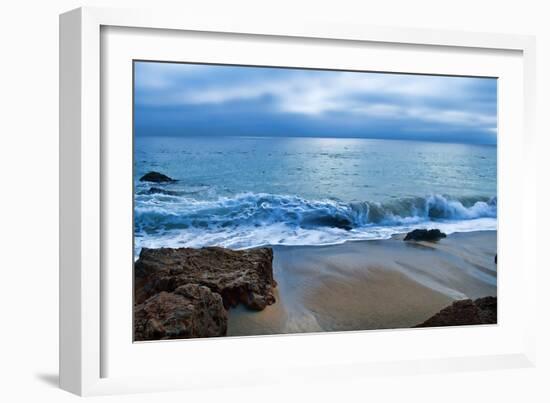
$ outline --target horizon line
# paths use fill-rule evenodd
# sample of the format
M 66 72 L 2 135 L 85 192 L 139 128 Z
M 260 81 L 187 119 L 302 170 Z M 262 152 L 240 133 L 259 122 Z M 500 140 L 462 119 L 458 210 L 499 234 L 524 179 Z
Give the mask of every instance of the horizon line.
M 140 138 L 237 138 L 260 139 L 275 139 L 294 138 L 317 139 L 323 139 L 344 140 L 348 139 L 359 140 L 397 141 L 434 143 L 452 144 L 471 145 L 476 145 L 497 146 L 499 142 L 460 142 L 455 139 L 447 141 L 446 140 L 424 139 L 414 138 L 416 139 L 400 138 L 374 137 L 352 136 L 339 137 L 325 136 L 290 135 L 285 136 L 263 135 L 239 135 L 217 134 L 201 135 L 197 134 L 185 135 L 170 135 L 166 134 L 162 135 L 136 135 L 134 132 L 133 139 Z

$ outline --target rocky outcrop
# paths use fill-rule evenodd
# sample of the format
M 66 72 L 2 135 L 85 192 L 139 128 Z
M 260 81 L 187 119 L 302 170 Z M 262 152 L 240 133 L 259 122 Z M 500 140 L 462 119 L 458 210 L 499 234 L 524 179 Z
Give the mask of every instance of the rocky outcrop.
M 243 304 L 252 310 L 261 310 L 276 301 L 272 291 L 276 284 L 273 275 L 272 267 L 273 253 L 271 248 L 262 248 L 238 251 L 217 247 L 198 248 L 169 248 L 151 249 L 143 248 L 134 266 L 135 276 L 135 340 L 146 340 L 166 338 L 209 337 L 223 335 L 226 330 L 226 310 L 239 304 Z
M 468 325 L 497 324 L 497 297 L 490 297 L 479 298 L 474 301 L 470 299 L 456 301 L 451 305 L 445 308 L 424 322 L 414 327 L 429 327 L 452 326 Z
M 446 237 L 446 234 L 437 229 L 429 229 L 431 230 L 423 229 L 416 229 L 406 234 L 404 241 L 428 241 L 433 242 Z
M 140 295 L 142 299 L 162 291 L 171 292 L 181 285 L 190 284 L 199 284 L 207 287 L 212 291 L 221 295 L 226 308 L 233 307 L 240 303 L 252 309 L 260 310 L 275 302 L 272 289 L 277 285 L 273 279 L 272 266 L 273 253 L 271 248 L 263 248 L 239 251 L 218 247 L 209 247 L 200 249 L 186 248 L 173 249 L 169 248 L 151 249 L 143 248 L 135 265 L 135 276 L 143 285 Z
M 175 180 L 161 173 L 153 171 L 151 171 L 146 174 L 139 179 L 140 181 L 145 182 L 163 183 L 164 182 L 174 182 Z
M 155 187 L 151 187 L 151 188 L 144 192 L 142 193 L 145 194 L 150 194 L 148 195 L 157 194 L 161 194 L 175 196 L 180 195 L 181 193 L 176 191 L 172 191 Z
M 186 338 L 209 337 L 222 336 L 226 334 L 227 328 L 227 314 L 220 295 L 212 292 L 206 287 L 193 284 L 188 284 L 177 288 L 173 293 L 161 292 L 153 296 L 135 307 L 134 318 L 134 339 L 139 341 Z
M 489 296 L 488 297 L 480 298 L 474 301 L 475 305 L 479 308 L 479 314 L 482 324 L 497 324 L 497 298 Z

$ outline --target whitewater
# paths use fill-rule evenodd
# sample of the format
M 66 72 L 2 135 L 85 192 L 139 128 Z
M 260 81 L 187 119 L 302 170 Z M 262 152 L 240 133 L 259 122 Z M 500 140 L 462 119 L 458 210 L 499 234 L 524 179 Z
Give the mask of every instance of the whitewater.
M 447 233 L 497 229 L 496 147 L 474 145 L 352 139 L 268 138 L 163 138 L 136 139 L 134 175 L 134 250 L 137 255 L 142 247 L 198 247 L 215 245 L 238 249 L 267 245 L 328 245 L 352 240 L 383 239 L 417 228 L 437 228 Z M 160 171 L 176 179 L 173 183 L 157 184 L 139 181 L 140 176 L 151 170 Z

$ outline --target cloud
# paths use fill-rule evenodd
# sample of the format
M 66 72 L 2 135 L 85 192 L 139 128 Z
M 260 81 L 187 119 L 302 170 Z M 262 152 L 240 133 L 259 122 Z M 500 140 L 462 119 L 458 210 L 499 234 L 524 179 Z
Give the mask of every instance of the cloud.
M 149 91 L 153 91 L 170 90 L 175 83 L 185 79 L 193 79 L 193 76 L 202 75 L 205 73 L 205 66 L 196 64 L 163 63 L 136 62 L 135 69 L 136 78 L 135 82 L 137 90 L 145 94 Z
M 453 77 L 290 69 L 156 63 L 137 63 L 136 68 L 136 104 L 148 108 L 179 108 L 183 114 L 201 107 L 214 111 L 219 108 L 240 110 L 247 109 L 250 114 L 270 116 L 277 115 L 282 119 L 293 117 L 310 122 L 345 122 L 350 126 L 376 127 L 402 125 L 406 122 L 409 127 L 422 126 L 432 123 L 440 131 L 466 131 L 496 133 L 496 79 Z

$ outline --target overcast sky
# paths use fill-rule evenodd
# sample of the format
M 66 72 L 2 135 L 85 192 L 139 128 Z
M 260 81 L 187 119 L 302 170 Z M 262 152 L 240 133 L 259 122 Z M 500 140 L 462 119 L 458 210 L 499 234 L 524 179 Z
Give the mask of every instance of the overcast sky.
M 330 71 L 293 69 L 142 62 L 135 62 L 135 132 L 137 136 L 201 136 L 205 135 L 240 136 L 294 136 L 383 138 L 496 144 L 496 107 L 496 79 Z

